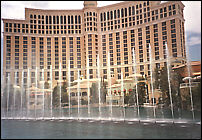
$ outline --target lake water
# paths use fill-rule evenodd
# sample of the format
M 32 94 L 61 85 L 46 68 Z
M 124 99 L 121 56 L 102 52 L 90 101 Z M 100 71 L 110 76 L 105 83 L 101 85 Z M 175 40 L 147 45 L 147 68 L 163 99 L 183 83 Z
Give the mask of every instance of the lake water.
M 121 122 L 93 121 L 95 122 L 89 121 L 85 121 L 81 122 L 69 120 L 42 121 L 36 121 L 14 120 L 2 120 L 1 127 L 1 138 L 4 139 L 12 139 L 10 138 L 19 139 L 77 139 L 102 139 L 106 138 L 121 139 L 131 138 L 138 139 L 180 139 L 201 139 L 201 125 L 197 124 L 163 124 L 145 123 L 125 122 Z
M 25 139 L 29 138 L 40 139 L 46 138 L 47 139 L 91 139 L 95 138 L 101 139 L 106 138 L 121 139 L 125 138 L 146 139 L 197 139 L 201 138 L 201 112 L 195 112 L 195 119 L 193 123 L 192 118 L 192 113 L 189 111 L 184 111 L 174 110 L 174 120 L 179 123 L 161 122 L 144 122 L 144 120 L 150 120 L 154 119 L 153 112 L 153 108 L 140 108 L 140 114 L 139 119 L 137 114 L 137 110 L 133 108 L 126 108 L 125 113 L 125 119 L 137 119 L 142 121 L 122 121 L 92 120 L 68 120 L 70 119 L 62 120 L 5 120 L 1 120 L 1 139 L 8 139 L 12 138 L 19 139 Z M 162 109 L 156 108 L 156 120 L 172 120 L 171 111 L 168 109 Z M 123 110 L 118 107 L 113 107 L 113 112 L 112 117 L 116 119 L 122 119 L 123 115 Z M 101 109 L 102 111 L 101 117 L 105 119 L 110 118 L 110 113 L 109 108 L 106 107 Z M 99 117 L 98 108 L 91 108 L 91 117 L 97 118 Z M 87 118 L 87 108 L 80 109 L 80 113 L 79 117 Z M 78 111 L 76 108 L 71 111 L 71 117 L 78 118 Z M 62 111 L 64 117 L 68 117 L 69 113 L 67 108 Z M 59 110 L 54 110 L 54 116 L 57 117 L 59 113 Z M 42 116 L 41 115 L 41 110 L 37 110 L 38 117 Z M 46 111 L 46 116 L 49 117 L 49 111 Z M 184 119 L 185 120 L 191 123 L 183 123 Z M 30 114 L 34 113 L 32 110 Z M 12 112 L 10 115 L 12 116 Z

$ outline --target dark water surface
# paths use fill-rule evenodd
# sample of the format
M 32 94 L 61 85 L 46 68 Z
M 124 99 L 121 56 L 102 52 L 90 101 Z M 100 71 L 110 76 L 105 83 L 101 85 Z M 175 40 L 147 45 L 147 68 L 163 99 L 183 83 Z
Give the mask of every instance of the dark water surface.
M 51 139 L 95 139 L 93 138 L 100 139 L 106 138 L 121 139 L 131 138 L 140 139 L 163 139 L 167 138 L 168 139 L 201 139 L 201 124 L 168 124 L 170 123 L 162 124 L 147 123 L 127 122 L 118 122 L 96 121 L 93 122 L 89 121 L 85 121 L 79 122 L 75 120 L 56 120 L 52 121 L 48 120 L 44 121 L 40 120 L 36 121 L 32 120 L 27 121 L 25 120 L 1 120 L 1 139 L 8 139 L 12 138 L 17 139 L 44 139 L 42 138 Z

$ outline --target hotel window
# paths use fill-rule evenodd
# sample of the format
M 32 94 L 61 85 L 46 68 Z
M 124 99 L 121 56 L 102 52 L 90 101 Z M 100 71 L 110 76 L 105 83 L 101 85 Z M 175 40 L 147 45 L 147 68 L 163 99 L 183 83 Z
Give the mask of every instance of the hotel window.
M 109 34 L 109 50 L 110 56 L 113 56 L 113 34 Z M 110 57 L 110 65 L 114 65 L 113 58 L 114 57 Z
M 172 31 L 175 30 L 175 19 L 172 20 L 170 20 L 171 28 L 171 33 L 172 47 L 172 55 L 173 57 L 177 57 L 177 53 L 178 49 L 177 51 L 176 37 L 176 33 Z
M 43 40 L 43 37 L 41 37 L 39 38 L 40 48 L 40 69 L 44 69 L 44 49 L 43 42 L 44 44 Z
M 123 31 L 123 39 L 124 53 L 124 64 L 128 64 L 128 52 L 127 49 L 128 51 L 127 46 L 127 31 Z
M 80 37 L 77 37 L 77 68 L 81 68 L 81 54 L 80 51 L 81 53 L 80 44 Z
M 130 31 L 131 37 L 131 51 L 132 61 L 133 59 L 133 50 L 135 47 L 135 31 L 133 30 Z
M 106 61 L 106 35 L 102 35 L 102 43 L 103 57 L 103 66 L 107 66 Z
M 70 56 L 73 56 L 73 37 L 69 37 L 69 48 Z M 74 68 L 74 57 L 70 57 L 70 68 Z M 72 53 L 71 51 L 72 49 Z
M 58 41 L 58 37 L 53 38 L 55 39 L 55 69 L 59 69 L 59 48 Z
M 119 79 L 121 79 L 121 68 L 117 68 L 118 78 Z
M 27 49 L 27 45 L 28 45 L 27 41 L 27 37 L 23 37 L 23 69 L 27 69 L 27 54 L 28 56 Z
M 163 46 L 163 53 L 164 57 L 163 55 L 164 59 L 166 59 L 166 52 L 165 43 L 167 40 L 167 35 L 166 26 L 166 22 L 162 22 L 162 31 L 164 32 L 162 32 Z
M 50 69 L 51 61 L 51 38 L 47 38 L 47 68 Z
M 120 52 L 120 34 L 118 31 L 116 34 L 116 45 L 117 59 L 117 65 L 121 65 L 121 61 Z
M 15 36 L 15 69 L 19 69 L 19 36 Z
M 35 69 L 36 65 L 36 38 L 35 37 L 31 37 L 31 42 L 32 50 L 31 59 L 31 63 L 32 69 Z
M 11 62 L 11 36 L 6 36 L 6 69 L 10 69 L 11 68 L 11 64 L 10 66 Z

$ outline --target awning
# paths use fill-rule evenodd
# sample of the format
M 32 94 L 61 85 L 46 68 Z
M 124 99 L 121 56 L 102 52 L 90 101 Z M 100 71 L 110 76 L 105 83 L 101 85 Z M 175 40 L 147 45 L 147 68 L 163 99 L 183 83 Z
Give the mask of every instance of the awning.
M 193 78 L 190 77 L 186 77 L 182 79 L 183 81 L 188 80 Z

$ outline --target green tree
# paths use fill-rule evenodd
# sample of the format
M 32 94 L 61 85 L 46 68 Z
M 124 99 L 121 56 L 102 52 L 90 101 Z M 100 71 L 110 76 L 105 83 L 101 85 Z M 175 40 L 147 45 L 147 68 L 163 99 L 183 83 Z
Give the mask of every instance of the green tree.
M 53 106 L 55 107 L 59 107 L 60 103 L 60 85 L 58 84 L 54 87 L 53 92 Z M 61 103 L 68 103 L 68 100 L 67 87 L 66 83 L 64 82 L 61 87 Z
M 53 92 L 53 100 L 52 98 L 53 101 L 52 102 L 54 107 L 59 107 L 59 99 L 60 101 L 59 96 L 59 87 L 57 83 L 57 86 L 54 87 Z
M 106 82 L 102 82 L 101 87 L 101 101 L 102 103 L 106 103 L 107 87 L 106 89 L 106 87 L 108 83 Z
M 199 84 L 195 87 L 190 88 L 193 90 L 191 90 L 192 92 L 193 106 L 195 111 L 196 110 L 201 111 L 201 80 L 199 80 Z M 188 86 L 187 88 L 185 88 L 183 89 L 183 93 L 182 95 L 184 99 L 182 102 L 183 106 L 183 109 L 186 109 L 191 110 L 191 103 L 190 90 Z
M 134 104 L 136 100 L 135 98 L 137 97 L 133 94 L 135 94 L 135 90 L 132 91 L 134 92 L 130 92 L 129 94 L 124 95 L 124 104 L 128 104 L 130 107 L 130 105 L 134 105 Z
M 128 94 L 124 94 L 124 103 L 129 105 L 130 106 L 135 104 L 136 102 L 136 93 L 135 89 L 136 91 L 135 85 L 132 90 L 132 92 L 131 90 Z
M 98 94 L 98 84 L 96 83 L 92 83 L 92 87 L 90 88 L 91 102 L 92 103 L 98 103 L 98 97 L 99 99 Z
M 163 102 L 167 107 L 171 104 L 170 102 L 169 87 L 168 78 L 167 67 L 163 67 L 162 69 L 155 69 L 154 71 L 154 75 L 155 79 L 154 88 L 159 89 L 162 93 Z M 182 78 L 180 74 L 176 72 L 172 71 L 170 71 L 171 73 L 170 72 L 171 92 L 173 106 L 177 108 L 182 106 L 181 105 L 180 102 L 181 102 L 180 89 L 180 85 L 182 82 Z
M 64 103 L 68 103 L 68 97 L 67 90 L 67 86 L 66 82 L 64 82 L 61 88 L 62 97 L 61 98 L 61 102 Z
M 144 105 L 142 104 L 146 102 L 146 100 L 145 95 L 146 97 L 145 88 L 145 83 L 143 82 L 139 82 L 137 85 L 138 95 L 138 99 L 139 105 Z
M 195 88 L 193 88 L 193 95 L 194 109 L 200 111 L 201 111 L 201 80 L 200 78 L 198 86 Z

